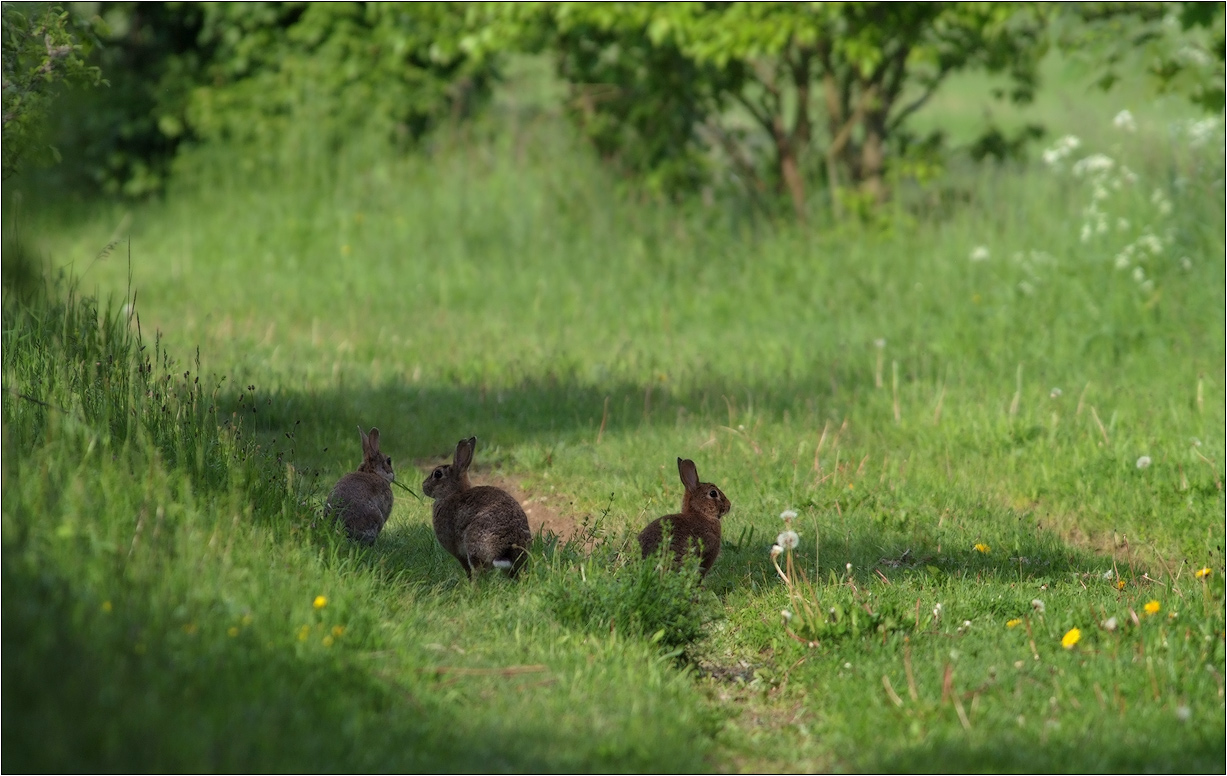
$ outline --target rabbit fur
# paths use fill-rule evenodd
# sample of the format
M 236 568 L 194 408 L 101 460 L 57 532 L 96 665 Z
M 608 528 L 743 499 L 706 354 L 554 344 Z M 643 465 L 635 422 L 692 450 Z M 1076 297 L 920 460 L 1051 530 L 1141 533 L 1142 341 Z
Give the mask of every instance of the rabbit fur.
M 468 476 L 468 468 L 472 462 L 476 444 L 476 436 L 457 443 L 452 464 L 437 466 L 423 482 L 423 492 L 434 500 L 432 507 L 433 528 L 440 545 L 456 558 L 471 580 L 475 570 L 479 572 L 487 568 L 500 568 L 514 578 L 527 559 L 527 550 L 533 540 L 527 517 L 520 504 L 507 492 L 492 486 L 472 486 Z
M 396 480 L 391 459 L 379 450 L 380 434 L 378 429 L 373 427 L 368 435 L 359 427 L 364 455 L 363 462 L 356 471 L 345 475 L 337 483 L 326 500 L 325 513 L 343 524 L 347 534 L 351 539 L 366 545 L 373 544 L 389 518 L 393 504 L 393 495 L 390 483 Z
M 700 557 L 701 577 L 706 575 L 719 555 L 721 538 L 721 518 L 731 510 L 731 503 L 721 490 L 713 484 L 699 481 L 696 466 L 692 460 L 678 458 L 679 476 L 685 488 L 680 513 L 663 516 L 652 522 L 639 533 L 638 538 L 643 557 L 647 558 L 657 551 L 662 539 L 664 525 L 668 524 L 671 532 L 670 547 L 676 563 L 680 564 L 687 552 L 697 552 Z

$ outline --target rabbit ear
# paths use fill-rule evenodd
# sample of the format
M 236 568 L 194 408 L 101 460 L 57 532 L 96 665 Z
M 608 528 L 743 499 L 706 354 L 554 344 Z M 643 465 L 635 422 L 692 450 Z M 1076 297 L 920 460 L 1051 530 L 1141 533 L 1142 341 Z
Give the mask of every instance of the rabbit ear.
M 361 425 L 359 424 L 358 429 L 364 452 L 365 453 L 367 451 L 369 444 L 368 436 L 366 432 L 364 432 Z
M 472 461 L 476 443 L 476 437 L 470 437 L 469 439 L 458 442 L 454 455 L 454 459 L 453 463 L 454 467 L 461 471 L 467 470 Z
M 367 444 L 367 447 L 371 453 L 379 453 L 379 445 L 380 433 L 377 427 L 372 427 L 372 428 L 369 434 L 364 436 L 364 440 Z
M 678 467 L 681 480 L 687 491 L 692 491 L 698 489 L 699 481 L 695 464 L 692 460 L 678 458 Z

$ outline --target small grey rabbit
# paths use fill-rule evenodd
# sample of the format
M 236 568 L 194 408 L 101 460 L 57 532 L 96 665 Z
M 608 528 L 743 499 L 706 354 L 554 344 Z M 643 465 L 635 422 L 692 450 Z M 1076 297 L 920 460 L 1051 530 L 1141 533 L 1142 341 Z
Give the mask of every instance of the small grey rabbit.
M 526 561 L 532 536 L 527 517 L 520 504 L 507 492 L 492 486 L 472 486 L 468 476 L 468 468 L 472 462 L 476 444 L 476 436 L 457 443 L 452 464 L 437 466 L 423 482 L 423 492 L 435 500 L 432 509 L 434 532 L 440 544 L 460 562 L 471 580 L 474 572 L 490 567 L 503 569 L 510 577 L 514 577 Z
M 391 458 L 382 454 L 379 448 L 380 434 L 378 429 L 373 427 L 368 435 L 359 427 L 365 459 L 357 470 L 342 477 L 332 490 L 325 503 L 325 514 L 342 522 L 349 537 L 365 545 L 373 544 L 390 516 L 393 504 L 393 495 L 390 483 L 396 480 Z
M 685 488 L 681 513 L 663 516 L 649 524 L 638 536 L 644 559 L 656 552 L 662 539 L 664 522 L 670 524 L 671 535 L 670 547 L 676 562 L 680 564 L 687 552 L 699 552 L 701 577 L 706 575 L 719 555 L 721 539 L 721 518 L 731 510 L 731 502 L 716 485 L 699 481 L 696 466 L 692 460 L 678 458 L 679 475 Z

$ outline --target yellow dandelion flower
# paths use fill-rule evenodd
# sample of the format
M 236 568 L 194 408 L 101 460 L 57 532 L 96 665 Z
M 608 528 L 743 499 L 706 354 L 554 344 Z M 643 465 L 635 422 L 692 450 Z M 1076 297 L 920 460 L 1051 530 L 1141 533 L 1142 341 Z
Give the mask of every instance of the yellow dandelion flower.
M 1144 612 L 1148 615 L 1153 615 L 1158 613 L 1161 609 L 1161 604 L 1156 600 L 1151 600 L 1144 605 Z
M 1022 623 L 1022 620 L 1018 618 L 1015 618 L 1010 620 L 1006 623 L 1007 627 L 1012 629 L 1016 627 Z
M 1071 649 L 1080 641 L 1081 635 L 1080 629 L 1076 628 L 1072 628 L 1064 635 L 1061 641 L 1063 648 L 1067 649 Z
M 313 604 L 313 609 L 319 610 L 327 606 L 328 600 L 325 596 L 321 595 L 317 595 L 314 599 Z
M 989 546 L 982 543 L 978 543 L 974 545 L 973 549 L 981 553 L 986 554 L 991 551 Z
M 244 614 L 240 621 L 243 626 L 248 626 L 253 622 L 253 618 L 251 614 Z
M 334 641 L 333 637 L 329 635 L 322 638 L 322 644 L 326 647 L 330 647 L 333 645 Z
M 335 625 L 331 630 L 332 635 L 335 637 L 340 637 L 345 631 L 345 626 L 341 625 Z
M 228 636 L 232 638 L 236 637 L 239 633 L 239 628 L 236 626 L 231 626 L 227 631 Z
M 1195 572 L 1195 577 L 1199 579 L 1203 579 L 1207 577 L 1212 574 L 1212 570 L 1208 567 L 1204 567 Z
M 1116 583 L 1116 588 L 1119 590 L 1123 590 L 1126 585 L 1125 579 L 1118 579 Z
M 310 630 L 310 626 L 305 625 L 300 628 L 297 637 L 299 641 L 305 641 L 309 636 Z
M 849 483 L 848 488 L 850 490 L 854 490 L 854 485 L 853 483 Z
M 106 600 L 101 604 L 101 608 L 103 612 L 110 613 L 113 609 L 112 603 L 110 600 Z

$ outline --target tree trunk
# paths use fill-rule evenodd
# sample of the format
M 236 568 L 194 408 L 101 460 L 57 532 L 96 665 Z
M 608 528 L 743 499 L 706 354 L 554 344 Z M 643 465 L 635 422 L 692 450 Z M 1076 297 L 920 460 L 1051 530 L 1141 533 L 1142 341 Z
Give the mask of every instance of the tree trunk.
M 885 201 L 887 192 L 884 177 L 885 145 L 885 116 L 876 110 L 865 117 L 864 124 L 865 132 L 861 148 L 860 173 L 860 190 L 871 196 L 873 202 L 878 205 Z
M 804 183 L 800 170 L 797 149 L 784 128 L 782 116 L 776 115 L 773 130 L 776 147 L 778 168 L 781 180 L 787 189 L 793 204 L 795 214 L 799 222 L 804 223 L 806 218 Z

